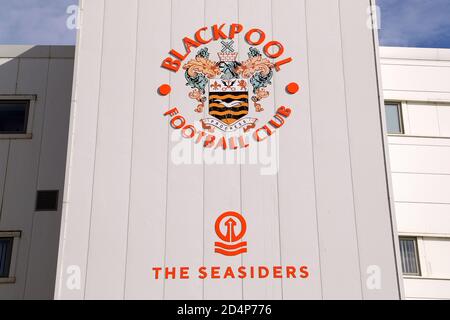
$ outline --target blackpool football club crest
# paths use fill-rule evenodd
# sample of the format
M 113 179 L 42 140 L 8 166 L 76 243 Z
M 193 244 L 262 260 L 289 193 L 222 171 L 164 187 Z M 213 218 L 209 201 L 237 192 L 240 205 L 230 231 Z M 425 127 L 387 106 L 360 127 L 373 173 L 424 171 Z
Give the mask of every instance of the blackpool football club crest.
M 234 41 L 222 41 L 222 50 L 218 53 L 219 61 L 215 62 L 209 59 L 210 54 L 207 48 L 200 49 L 195 58 L 187 63 L 183 67 L 188 86 L 192 88 L 189 97 L 197 101 L 196 112 L 206 114 L 205 118 L 201 119 L 202 126 L 211 130 L 217 129 L 226 132 L 232 132 L 243 128 L 245 132 L 254 127 L 258 119 L 249 116 L 250 106 L 253 106 L 256 113 L 263 111 L 260 101 L 268 97 L 269 93 L 266 89 L 271 83 L 274 65 L 267 59 L 263 58 L 260 52 L 255 48 L 251 47 L 248 54 L 248 60 L 241 62 L 237 62 L 238 54 L 233 47 Z
M 183 138 L 212 151 L 246 149 L 254 142 L 258 143 L 266 141 L 275 135 L 290 117 L 293 110 L 284 99 L 284 93 L 291 95 L 296 94 L 301 88 L 292 78 L 283 85 L 282 81 L 289 79 L 291 75 L 281 78 L 277 86 L 286 85 L 285 91 L 279 91 L 277 98 L 282 104 L 277 106 L 270 105 L 268 97 L 272 94 L 272 82 L 275 72 L 279 72 L 294 60 L 288 55 L 283 44 L 279 41 L 266 39 L 266 34 L 262 29 L 252 28 L 246 31 L 243 25 L 234 23 L 229 25 L 228 32 L 225 24 L 202 27 L 195 32 L 194 37 L 183 37 L 182 44 L 183 50 L 171 49 L 160 66 L 176 75 L 180 70 L 186 81 L 179 89 L 166 83 L 160 84 L 157 91 L 160 96 L 166 96 L 182 90 L 187 91 L 186 95 L 191 99 L 191 107 L 188 100 L 177 106 L 172 105 L 162 115 L 168 119 L 170 127 L 179 131 Z M 247 46 L 244 59 L 244 52 L 238 53 L 235 46 L 236 36 L 241 33 L 240 44 Z M 192 111 L 185 115 L 179 108 L 187 106 Z M 193 114 L 195 119 L 189 119 Z

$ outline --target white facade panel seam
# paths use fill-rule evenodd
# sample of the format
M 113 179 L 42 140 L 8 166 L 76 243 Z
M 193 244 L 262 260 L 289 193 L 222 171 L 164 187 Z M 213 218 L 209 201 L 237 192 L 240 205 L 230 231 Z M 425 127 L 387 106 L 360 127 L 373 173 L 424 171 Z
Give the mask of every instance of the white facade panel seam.
M 354 172 L 352 162 L 352 153 L 350 140 L 350 136 L 348 108 L 348 99 L 347 84 L 345 70 L 344 50 L 343 43 L 344 39 L 342 31 L 342 21 L 341 0 L 338 1 L 339 23 L 340 46 L 341 52 L 342 74 L 343 79 L 343 83 L 344 95 L 346 127 L 347 137 L 346 136 L 347 143 L 347 147 L 349 155 L 349 164 L 351 175 L 352 202 L 354 223 L 356 240 L 357 255 L 360 283 L 361 297 L 364 297 L 363 282 L 362 274 L 360 250 L 359 241 L 358 228 L 355 198 L 354 189 Z
M 90 208 L 89 225 L 88 232 L 88 238 L 86 254 L 86 260 L 84 281 L 83 294 L 83 299 L 86 299 L 86 290 L 88 282 L 88 272 L 89 260 L 90 244 L 93 210 L 94 189 L 95 181 L 95 174 L 97 154 L 98 131 L 99 125 L 99 114 L 101 94 L 102 84 L 103 80 L 102 73 L 103 68 L 104 36 L 106 11 L 106 7 L 107 1 L 103 0 L 104 6 L 103 4 L 102 26 L 101 45 L 100 60 L 100 64 L 99 68 L 100 72 L 99 81 L 99 87 L 97 101 L 97 105 L 96 134 L 94 152 L 94 163 L 92 175 L 91 193 Z
M 279 171 L 276 174 L 276 205 L 277 209 L 278 231 L 278 238 L 279 246 L 278 244 L 279 254 L 279 264 L 283 265 L 282 247 L 281 226 L 280 198 L 279 189 Z M 270 1 L 271 35 L 274 39 L 274 28 L 273 5 L 273 0 Z M 276 113 L 277 105 L 277 92 L 275 89 L 273 94 L 274 100 L 274 104 L 273 109 Z M 284 300 L 284 292 L 283 279 L 280 280 L 281 292 L 281 300 Z M 276 146 L 276 151 L 278 155 L 280 146 L 278 136 L 273 137 L 278 140 Z M 275 88 L 277 81 L 277 75 L 275 74 L 272 83 Z M 277 169 L 280 167 L 279 162 L 279 156 L 275 159 L 276 165 Z M 272 64 L 274 61 L 274 59 L 271 59 Z
M 203 174 L 202 183 L 203 186 L 202 191 L 202 195 L 203 193 L 202 200 L 202 244 L 203 242 L 202 251 L 203 249 L 202 256 L 202 265 L 205 265 L 205 253 L 206 249 L 205 246 L 206 242 L 205 227 L 205 219 L 206 221 L 205 208 L 206 204 L 205 203 L 205 196 L 206 174 L 206 170 L 204 162 L 202 165 L 202 176 Z M 207 26 L 206 21 L 206 11 L 207 13 L 206 6 L 206 0 L 204 0 L 203 3 L 203 25 Z M 205 297 L 205 281 L 202 281 L 202 298 L 204 301 Z M 204 155 L 204 151 L 202 151 L 202 155 Z M 204 115 L 206 112 L 206 110 L 204 110 Z M 239 5 L 237 9 L 238 11 L 239 9 Z M 243 289 L 243 284 L 242 286 L 242 291 Z M 168 148 L 169 150 L 169 146 L 168 144 Z
M 169 177 L 170 155 L 170 130 L 169 119 L 167 122 L 167 149 L 166 180 L 166 190 L 165 197 L 166 195 L 165 212 L 165 219 L 164 224 L 165 228 L 164 233 L 164 248 L 163 267 L 166 268 L 167 266 L 167 250 L 168 218 L 169 196 Z M 170 19 L 169 42 L 172 47 L 173 44 L 173 0 L 170 0 Z M 162 300 L 166 299 L 166 279 L 163 280 Z M 172 106 L 172 95 L 169 95 L 169 103 L 168 108 L 170 109 Z M 172 74 L 170 71 L 169 76 L 169 85 L 172 86 Z
M 404 298 L 404 288 L 402 280 L 402 271 L 398 264 L 400 260 L 400 250 L 398 242 L 397 227 L 395 217 L 395 205 L 393 195 L 393 185 L 390 173 L 389 153 L 388 146 L 388 140 L 385 134 L 387 131 L 385 120 L 385 112 L 383 107 L 384 105 L 384 99 L 383 90 L 381 86 L 382 82 L 381 64 L 379 63 L 380 59 L 380 52 L 378 30 L 377 28 L 372 28 L 372 39 L 375 50 L 375 58 L 374 56 L 376 70 L 375 70 L 377 81 L 377 85 L 379 97 L 379 120 L 381 125 L 383 153 L 384 158 L 385 174 L 386 186 L 389 208 L 390 222 L 392 242 L 394 253 L 396 258 L 394 263 L 397 273 L 397 286 L 400 300 Z M 372 14 L 371 18 L 372 26 L 378 25 L 375 20 L 377 18 Z M 369 0 L 372 7 L 377 6 L 377 0 Z
M 137 0 L 136 21 L 136 33 L 135 56 L 134 73 L 133 96 L 132 117 L 132 121 L 131 146 L 130 159 L 129 182 L 128 203 L 127 226 L 126 248 L 125 252 L 124 273 L 123 297 L 125 297 L 126 293 L 127 280 L 128 252 L 128 244 L 130 231 L 129 227 L 131 204 L 132 181 L 133 163 L 134 136 L 134 128 L 136 101 L 136 94 L 137 72 L 137 68 L 138 60 L 137 58 L 138 54 L 139 32 L 140 32 L 139 28 L 140 14 L 139 16 L 140 8 L 140 0 Z
M 242 177 L 242 170 L 243 166 L 241 163 L 239 166 L 239 191 L 240 189 L 239 196 L 239 209 L 242 214 L 243 211 L 243 194 L 242 189 L 243 184 Z M 238 23 L 241 23 L 240 6 L 238 1 L 237 12 L 238 20 L 237 18 Z M 244 279 L 242 279 L 241 282 L 241 296 L 243 300 L 244 298 Z M 244 261 L 243 256 L 240 257 L 241 265 L 244 265 Z M 238 43 L 238 44 L 240 48 L 241 42 L 241 38 L 240 36 Z
M 317 174 L 313 174 L 314 188 L 315 209 L 315 213 L 317 237 L 316 239 L 318 244 L 318 261 L 319 269 L 320 287 L 321 299 L 324 300 L 323 285 L 322 266 L 321 257 L 322 255 L 320 243 L 320 233 L 318 211 L 317 186 L 316 175 Z M 307 15 L 308 0 L 305 0 L 305 11 L 304 9 L 305 14 L 304 19 L 305 19 L 306 39 L 307 62 L 308 72 L 308 83 L 311 83 L 310 77 L 311 73 L 310 54 L 309 37 Z M 309 116 L 311 131 L 311 148 L 312 164 L 314 172 L 316 172 L 315 155 L 315 149 L 312 114 L 310 111 Z M 311 91 L 311 85 L 308 85 L 308 94 L 310 98 L 310 110 L 312 109 L 313 101 Z
M 77 33 L 76 40 L 74 60 L 74 70 L 72 88 L 71 105 L 68 135 L 68 140 L 64 188 L 62 202 L 61 216 L 60 237 L 58 252 L 55 289 L 54 296 L 55 299 L 61 295 L 63 283 L 63 276 L 64 272 L 63 263 L 59 260 L 64 256 L 65 251 L 67 224 L 66 222 L 68 214 L 70 210 L 70 203 L 69 198 L 71 187 L 70 183 L 72 174 L 71 165 L 73 162 L 73 153 L 75 140 L 74 137 L 74 128 L 76 127 L 77 111 L 77 98 L 79 78 L 78 79 L 79 69 L 79 51 L 81 40 L 82 32 L 78 31 Z M 79 0 L 79 6 L 80 14 L 79 12 L 80 25 L 82 25 L 83 9 L 83 4 L 84 0 Z

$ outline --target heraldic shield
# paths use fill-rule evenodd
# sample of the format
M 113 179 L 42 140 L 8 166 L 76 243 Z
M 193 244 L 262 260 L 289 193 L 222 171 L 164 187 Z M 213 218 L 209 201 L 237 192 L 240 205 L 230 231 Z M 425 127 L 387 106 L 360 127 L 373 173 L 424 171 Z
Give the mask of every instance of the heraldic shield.
M 210 79 L 209 84 L 209 109 L 208 111 L 209 115 L 229 126 L 232 125 L 244 117 L 248 114 L 248 103 L 249 101 L 248 84 L 246 79 L 241 79 L 240 78 L 227 80 L 221 79 Z

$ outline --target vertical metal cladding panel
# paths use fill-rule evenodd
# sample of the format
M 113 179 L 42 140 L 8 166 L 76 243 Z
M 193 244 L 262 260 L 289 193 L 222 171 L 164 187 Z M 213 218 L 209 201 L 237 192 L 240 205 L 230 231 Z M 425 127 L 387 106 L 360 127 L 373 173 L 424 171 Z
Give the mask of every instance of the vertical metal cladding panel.
M 308 35 L 308 47 L 310 86 L 310 98 L 314 157 L 319 239 L 323 298 L 328 299 L 341 298 L 358 299 L 362 298 L 362 290 L 360 282 L 360 269 L 358 255 L 351 177 L 351 172 L 345 103 L 345 92 L 342 61 L 341 38 L 339 32 L 339 1 L 307 1 L 306 7 Z
M 362 276 L 363 298 L 368 299 L 399 299 L 398 267 L 395 260 L 395 252 L 396 230 L 390 210 L 387 176 L 382 173 L 387 171 L 384 152 L 380 105 L 377 90 L 377 74 L 369 71 L 377 69 L 374 53 L 376 49 L 372 29 L 358 27 L 369 22 L 370 16 L 365 15 L 372 1 L 364 1 L 340 0 L 340 7 L 341 16 L 340 23 L 342 42 L 344 74 L 346 94 L 346 107 L 349 138 L 350 161 L 352 169 L 352 177 L 355 211 L 358 249 Z M 377 274 L 381 275 L 379 281 L 374 278 Z M 360 44 L 355 47 L 354 42 Z
M 182 156 L 179 133 L 170 128 L 169 133 L 170 137 L 168 155 L 168 174 L 165 248 L 165 266 L 172 267 L 188 267 L 194 270 L 203 263 L 204 254 L 203 249 L 203 219 L 204 205 L 203 201 L 204 175 L 203 164 L 185 164 L 172 161 L 175 157 Z M 205 5 L 203 0 L 186 1 L 182 0 L 172 0 L 171 48 L 183 49 L 181 40 L 186 36 L 196 31 L 204 22 L 205 17 L 204 12 Z M 192 277 L 188 280 L 176 281 L 169 279 L 164 282 L 164 299 L 203 299 L 203 282 L 196 277 Z M 186 119 L 195 119 L 196 114 L 191 106 L 191 99 L 186 99 L 188 90 L 184 90 L 187 81 L 182 74 L 172 75 L 170 83 L 173 88 L 178 88 L 178 93 L 170 96 L 169 107 L 179 107 Z M 161 61 L 155 61 L 159 66 Z M 162 110 L 168 110 L 165 106 Z
M 241 212 L 241 190 L 240 181 L 241 167 L 238 162 L 239 153 L 226 151 L 219 149 L 206 149 L 204 152 L 206 158 L 204 166 L 204 209 L 203 213 L 204 219 L 204 242 L 203 246 L 204 254 L 204 265 L 209 266 L 222 266 L 220 267 L 233 266 L 235 269 L 241 265 L 242 261 L 241 256 L 228 257 L 214 253 L 214 244 L 217 240 L 217 236 L 214 229 L 215 220 L 223 213 L 227 211 L 232 211 Z M 205 20 L 204 25 L 209 26 L 227 21 L 239 22 L 239 5 L 237 0 L 228 1 L 216 0 L 211 1 L 205 1 Z M 204 299 L 242 299 L 242 280 L 238 278 L 225 281 L 218 281 L 214 279 L 206 279 L 204 282 Z M 216 53 L 221 51 L 222 47 L 220 40 L 212 43 L 208 46 L 210 53 L 213 58 L 217 58 Z M 215 159 L 223 159 L 224 162 L 228 156 L 236 160 L 234 164 L 215 164 L 207 163 Z M 234 48 L 238 49 L 237 45 L 244 40 L 236 36 Z M 227 181 L 227 183 L 217 183 L 222 181 Z M 203 114 L 207 114 L 206 108 Z
M 286 45 L 286 56 L 292 56 L 293 62 L 275 75 L 275 106 L 285 105 L 293 109 L 292 115 L 287 124 L 279 133 L 280 139 L 280 146 L 278 184 L 281 247 L 281 262 L 285 265 L 294 265 L 301 263 L 309 266 L 311 274 L 309 280 L 299 285 L 298 281 L 283 279 L 283 299 L 322 299 L 321 285 L 316 203 L 314 187 L 315 183 L 311 125 L 311 107 L 309 96 L 309 81 L 307 37 L 306 13 L 305 9 L 306 1 L 290 0 L 292 1 L 273 1 L 273 17 L 283 17 L 283 19 L 273 19 L 274 38 Z M 299 94 L 293 95 L 286 95 L 286 84 L 297 80 L 301 88 Z
M 277 157 L 278 147 L 278 136 L 274 135 L 270 139 L 251 146 L 258 149 L 258 164 L 252 164 L 248 162 L 242 165 L 241 181 L 242 205 L 242 213 L 247 221 L 248 229 L 246 237 L 248 244 L 248 253 L 243 256 L 243 264 L 247 266 L 269 266 L 280 265 L 280 248 L 278 200 L 277 171 L 278 161 Z M 252 28 L 258 28 L 264 31 L 269 42 L 272 37 L 272 0 L 239 1 L 239 7 L 240 22 L 248 31 Z M 267 278 L 269 279 L 244 279 L 244 286 L 243 291 L 244 299 L 282 299 L 281 279 Z M 262 124 L 273 114 L 275 109 L 273 91 L 263 104 L 267 118 L 261 118 L 258 124 Z M 244 61 L 248 58 L 247 54 L 251 46 L 245 41 L 241 41 L 239 45 L 240 60 Z M 266 155 L 272 165 L 272 169 L 260 162 L 262 155 Z M 242 158 L 249 159 L 251 151 L 247 149 L 240 153 Z
M 196 0 L 142 1 L 129 2 L 107 1 L 103 23 L 103 5 L 84 2 L 83 24 L 78 51 L 77 88 L 74 98 L 77 112 L 72 113 L 72 143 L 67 171 L 68 179 L 60 259 L 58 298 L 98 298 L 211 299 L 215 298 L 274 299 L 327 299 L 398 298 L 398 293 L 388 201 L 380 124 L 373 35 L 366 25 L 368 2 L 354 3 L 350 1 L 237 0 L 228 2 Z M 286 57 L 293 57 L 292 61 L 275 74 L 257 126 L 264 125 L 281 105 L 292 108 L 292 114 L 278 133 L 261 143 L 254 142 L 244 151 L 225 151 L 243 163 L 210 164 L 210 156 L 195 163 L 194 151 L 209 154 L 198 145 L 192 147 L 191 140 L 180 140 L 180 132 L 170 127 L 162 113 L 176 106 L 190 124 L 202 116 L 194 111 L 195 101 L 189 99 L 183 70 L 173 74 L 158 67 L 171 49 L 184 51 L 182 38 L 192 37 L 199 28 L 224 23 L 241 23 L 246 31 L 254 27 L 264 30 L 267 42 L 273 39 L 283 42 Z M 199 279 L 196 272 L 200 266 L 241 266 L 308 265 L 310 274 L 307 279 Z M 223 211 L 239 211 L 247 221 L 248 252 L 240 256 L 226 257 L 214 253 L 215 221 Z M 190 280 L 154 279 L 152 267 L 191 267 Z M 67 266 L 81 264 L 83 283 L 80 291 L 67 289 Z M 382 289 L 370 290 L 367 286 L 367 268 L 374 265 L 381 268 Z M 246 60 L 250 46 L 241 34 L 233 39 L 241 61 Z M 270 172 L 268 163 L 253 164 L 248 161 L 254 148 L 272 162 L 274 171 Z M 167 98 L 157 94 L 156 89 L 162 83 L 169 83 L 174 90 Z M 217 60 L 216 52 L 221 48 L 220 40 L 207 44 L 212 60 Z M 287 95 L 285 88 L 289 82 L 297 82 L 301 89 L 297 94 Z M 96 98 L 100 101 L 97 127 L 97 106 L 90 105 Z M 200 48 L 192 48 L 191 60 Z M 214 154 L 216 159 L 223 155 L 222 150 Z M 88 69 L 96 70 L 90 78 Z
M 77 52 L 75 63 L 75 70 L 74 89 L 72 101 L 65 185 L 63 213 L 62 217 L 57 279 L 55 297 L 61 299 L 83 299 L 85 291 L 87 258 L 88 252 L 95 156 L 99 102 L 101 83 L 100 79 L 102 62 L 104 10 L 104 1 L 80 1 L 82 24 L 82 29 L 78 35 Z
M 128 230 L 125 299 L 163 299 L 163 283 L 149 276 L 152 267 L 164 264 L 165 225 L 166 207 L 168 136 L 168 123 L 161 119 L 162 112 L 169 104 L 169 97 L 162 97 L 155 95 L 155 90 L 161 82 L 170 83 L 170 75 L 166 72 L 156 63 L 167 51 L 170 46 L 171 18 L 171 1 L 160 2 L 156 11 L 153 1 L 139 1 L 139 7 L 136 68 L 136 84 L 134 114 L 132 164 L 130 187 L 130 197 Z
M 86 275 L 87 277 L 85 297 L 89 299 L 101 298 L 120 299 L 124 297 L 124 290 L 129 199 L 133 121 L 135 84 L 136 35 L 137 31 L 138 1 L 109 0 L 105 2 L 103 44 L 99 105 L 94 173 L 88 256 Z

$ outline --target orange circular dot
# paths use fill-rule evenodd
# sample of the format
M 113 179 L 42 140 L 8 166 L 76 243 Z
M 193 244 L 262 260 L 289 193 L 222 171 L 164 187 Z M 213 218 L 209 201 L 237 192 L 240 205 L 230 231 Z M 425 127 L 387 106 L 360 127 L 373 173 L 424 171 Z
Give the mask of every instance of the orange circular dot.
M 159 94 L 166 96 L 166 95 L 170 94 L 171 90 L 171 86 L 167 84 L 164 84 L 160 86 L 158 90 Z
M 294 94 L 298 92 L 299 90 L 299 85 L 297 83 L 293 82 L 289 84 L 288 84 L 286 88 L 286 91 L 290 94 Z

